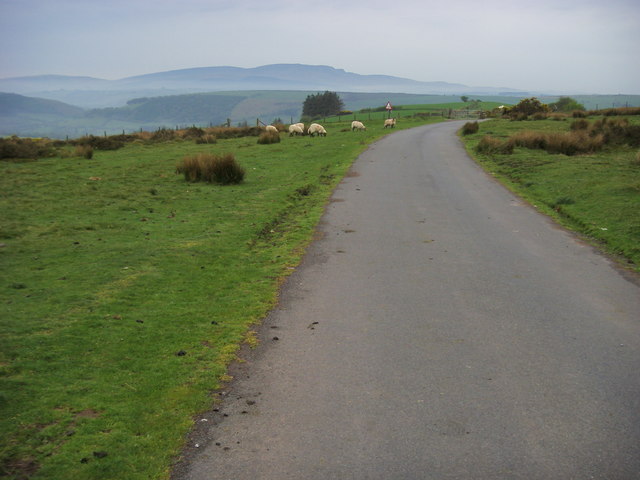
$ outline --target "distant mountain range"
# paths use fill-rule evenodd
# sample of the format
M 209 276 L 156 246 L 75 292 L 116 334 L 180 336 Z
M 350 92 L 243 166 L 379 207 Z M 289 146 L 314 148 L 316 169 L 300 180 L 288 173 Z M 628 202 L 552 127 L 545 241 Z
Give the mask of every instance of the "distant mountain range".
M 119 133 L 140 130 L 153 130 L 162 127 L 219 125 L 231 121 L 234 125 L 244 122 L 255 124 L 257 118 L 266 123 L 278 118 L 285 122 L 296 121 L 300 117 L 304 100 L 308 94 L 327 90 L 338 92 L 348 111 L 379 107 L 389 101 L 394 105 L 409 105 L 458 102 L 462 95 L 511 105 L 536 93 L 517 91 L 509 88 L 473 87 L 443 82 L 420 82 L 403 78 L 380 75 L 361 75 L 330 67 L 292 64 L 281 64 L 250 68 L 226 67 L 205 67 L 149 74 L 116 80 L 53 75 L 0 79 L 0 103 L 0 135 L 45 136 L 54 138 L 77 137 L 87 134 Z M 640 97 L 592 96 L 573 96 L 588 108 L 630 105 L 640 107 Z
M 229 67 L 203 67 L 154 73 L 115 80 L 107 80 L 88 77 L 49 75 L 0 79 L 0 91 L 60 101 L 86 108 L 121 106 L 132 98 L 184 94 L 190 93 L 259 90 L 366 92 L 382 92 L 447 95 L 525 95 L 528 93 L 504 87 L 476 87 L 444 82 L 425 82 L 385 75 L 362 75 L 331 67 L 296 64 L 277 64 L 251 68 Z

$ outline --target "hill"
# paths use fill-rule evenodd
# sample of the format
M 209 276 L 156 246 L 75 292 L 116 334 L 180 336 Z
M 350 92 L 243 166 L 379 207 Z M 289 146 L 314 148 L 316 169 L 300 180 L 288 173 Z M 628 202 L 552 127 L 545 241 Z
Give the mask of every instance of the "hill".
M 286 123 L 299 120 L 306 95 L 317 91 L 291 91 L 261 90 L 257 91 L 232 91 L 131 98 L 123 106 L 103 108 L 84 109 L 57 101 L 7 93 L 0 93 L 0 136 L 12 135 L 56 138 L 77 137 L 89 134 L 98 135 L 137 131 L 141 129 L 152 131 L 162 127 L 219 125 L 230 121 L 232 125 L 244 124 L 255 125 L 257 119 L 267 124 L 278 118 Z M 388 100 L 393 106 L 457 103 L 461 96 L 394 93 L 338 92 L 348 110 L 355 111 L 383 106 Z M 589 109 L 625 106 L 640 106 L 640 96 L 598 95 L 572 97 Z M 524 97 L 480 95 L 472 97 L 486 101 L 512 105 Z M 558 97 L 541 97 L 542 102 L 549 103 L 556 101 Z
M 476 95 L 519 94 L 516 90 L 504 87 L 475 87 L 438 81 L 425 82 L 385 75 L 363 75 L 327 66 L 320 66 L 296 64 L 276 64 L 250 68 L 219 66 L 184 69 L 134 76 L 116 80 L 108 80 L 85 77 L 51 75 L 0 79 L 0 91 L 57 100 L 87 108 L 122 106 L 132 98 L 208 92 L 271 90 L 366 92 L 390 92 L 419 94 Z

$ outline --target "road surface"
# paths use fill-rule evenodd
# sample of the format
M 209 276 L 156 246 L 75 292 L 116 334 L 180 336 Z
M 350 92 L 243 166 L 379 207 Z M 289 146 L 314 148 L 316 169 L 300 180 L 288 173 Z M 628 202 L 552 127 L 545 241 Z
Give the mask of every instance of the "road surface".
M 225 399 L 215 411 L 203 415 L 173 476 L 175 480 L 484 479 L 640 479 L 640 290 L 637 277 L 619 270 L 608 260 L 509 193 L 469 159 L 454 132 L 462 123 L 454 121 L 397 132 L 372 145 L 357 161 L 336 191 L 303 262 L 284 285 L 279 307 L 268 316 L 262 328 L 262 345 L 233 369 L 236 379 L 221 396 Z

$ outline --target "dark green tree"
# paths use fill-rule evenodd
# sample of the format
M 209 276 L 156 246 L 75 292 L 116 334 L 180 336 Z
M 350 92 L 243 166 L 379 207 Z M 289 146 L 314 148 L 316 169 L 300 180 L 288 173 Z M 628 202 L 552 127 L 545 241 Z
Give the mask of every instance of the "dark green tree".
M 555 102 L 548 105 L 552 108 L 552 110 L 560 112 L 571 112 L 576 110 L 583 111 L 585 110 L 585 107 L 574 99 L 570 97 L 561 97 Z
M 344 109 L 344 104 L 337 93 L 326 91 L 322 94 L 308 95 L 303 104 L 303 108 L 302 115 L 305 117 L 315 118 L 324 116 L 337 115 Z

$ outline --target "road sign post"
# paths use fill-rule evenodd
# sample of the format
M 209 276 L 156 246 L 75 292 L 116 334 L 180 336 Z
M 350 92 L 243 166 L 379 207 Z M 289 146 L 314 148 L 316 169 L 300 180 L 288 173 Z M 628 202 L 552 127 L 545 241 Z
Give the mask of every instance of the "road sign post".
M 391 113 L 392 109 L 392 106 L 390 102 L 388 101 L 385 108 L 388 112 L 388 118 L 390 118 Z

